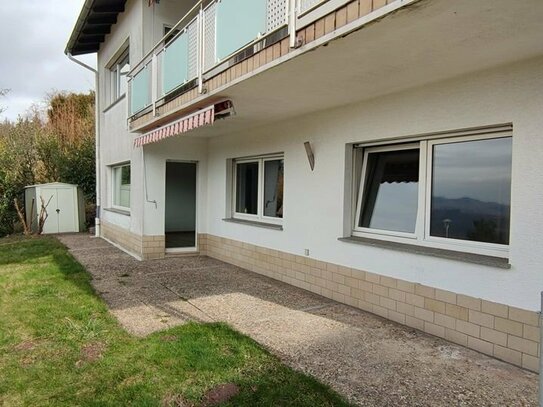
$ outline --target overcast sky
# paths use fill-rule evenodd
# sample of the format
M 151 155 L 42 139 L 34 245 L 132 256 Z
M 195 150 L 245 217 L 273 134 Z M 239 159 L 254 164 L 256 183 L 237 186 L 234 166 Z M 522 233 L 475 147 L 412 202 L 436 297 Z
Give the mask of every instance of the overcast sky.
M 0 118 L 14 119 L 23 114 L 34 104 L 42 102 L 46 94 L 54 90 L 87 91 L 94 88 L 94 78 L 93 74 L 72 62 L 64 55 L 64 49 L 83 4 L 84 0 L 0 0 L 0 89 L 11 89 L 8 95 L 0 100 L 0 106 L 7 109 Z M 95 66 L 95 55 L 80 57 L 83 62 Z

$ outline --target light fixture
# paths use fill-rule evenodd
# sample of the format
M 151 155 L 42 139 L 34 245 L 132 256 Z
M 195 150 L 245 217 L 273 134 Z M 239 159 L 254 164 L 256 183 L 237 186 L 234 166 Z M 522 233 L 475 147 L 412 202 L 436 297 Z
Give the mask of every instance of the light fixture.
M 310 167 L 313 172 L 315 165 L 315 159 L 311 144 L 310 143 L 309 141 L 308 141 L 304 143 L 304 145 L 308 159 L 310 166 Z

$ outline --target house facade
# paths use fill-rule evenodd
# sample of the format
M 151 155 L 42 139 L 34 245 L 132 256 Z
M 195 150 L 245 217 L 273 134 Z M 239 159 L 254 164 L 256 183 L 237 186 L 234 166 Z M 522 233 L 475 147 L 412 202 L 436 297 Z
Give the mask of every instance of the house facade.
M 211 1 L 86 0 L 66 50 L 71 55 L 98 53 L 98 153 L 99 205 L 97 233 L 140 259 L 157 259 L 181 253 L 207 255 L 373 313 L 537 372 L 539 366 L 539 294 L 543 287 L 543 217 L 541 213 L 543 170 L 543 4 L 537 0 L 387 0 L 217 0 Z

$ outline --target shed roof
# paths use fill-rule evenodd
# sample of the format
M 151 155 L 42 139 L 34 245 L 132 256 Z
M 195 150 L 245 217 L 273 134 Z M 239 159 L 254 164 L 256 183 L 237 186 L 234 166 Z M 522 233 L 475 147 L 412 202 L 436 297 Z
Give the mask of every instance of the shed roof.
M 85 0 L 85 2 L 67 45 L 65 52 L 72 55 L 80 55 L 98 52 L 101 43 L 105 40 L 105 36 L 110 33 L 112 25 L 116 23 L 118 14 L 124 11 L 126 0 Z
M 78 187 L 78 185 L 65 183 L 59 182 L 51 182 L 53 183 L 49 183 L 30 185 L 25 187 L 25 189 L 39 187 L 43 188 L 44 187 L 60 187 L 58 186 L 67 187 Z

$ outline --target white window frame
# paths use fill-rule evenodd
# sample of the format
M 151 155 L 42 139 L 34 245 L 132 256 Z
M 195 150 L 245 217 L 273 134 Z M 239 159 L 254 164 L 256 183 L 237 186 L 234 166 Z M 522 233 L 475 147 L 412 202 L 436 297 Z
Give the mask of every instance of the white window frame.
M 367 166 L 369 154 L 373 153 L 399 151 L 410 150 L 419 150 L 421 147 L 419 143 L 409 143 L 411 144 L 388 145 L 386 146 L 372 147 L 364 149 L 363 163 L 360 184 L 360 189 L 358 195 L 354 227 L 353 231 L 361 233 L 369 233 L 390 236 L 397 236 L 412 239 L 416 239 L 418 234 L 419 222 L 419 218 L 421 215 L 421 211 L 420 204 L 417 205 L 417 215 L 415 231 L 411 233 L 409 232 L 399 232 L 365 227 L 361 227 L 358 225 L 360 217 L 362 211 L 363 193 L 366 186 L 366 180 Z M 423 175 L 424 176 L 419 161 L 419 181 Z M 420 201 L 420 183 L 419 185 L 419 203 Z
M 284 216 L 281 218 L 265 216 L 264 213 L 264 187 L 265 177 L 264 170 L 266 161 L 284 160 L 284 154 L 273 154 L 275 155 L 260 156 L 233 160 L 232 185 L 232 218 L 237 219 L 282 225 Z M 244 163 L 258 163 L 258 175 L 257 208 L 257 214 L 251 214 L 241 213 L 236 211 L 237 205 L 237 166 Z M 284 192 L 283 194 L 283 201 L 284 199 Z
M 131 179 L 130 184 L 130 206 L 132 200 L 132 188 L 131 190 L 132 182 L 132 171 L 130 162 L 125 162 L 123 163 L 111 166 L 111 180 L 112 178 L 111 187 L 111 208 L 127 212 L 130 212 L 130 207 L 126 207 L 119 205 L 115 205 L 115 196 L 117 192 L 117 187 L 120 187 L 120 185 L 117 185 L 116 170 L 121 170 L 121 180 L 122 178 L 122 167 L 130 167 L 130 175 Z
M 114 103 L 126 95 L 126 92 L 121 93 L 121 77 L 123 76 L 121 70 L 125 62 L 128 62 L 130 68 L 130 55 L 129 46 L 124 46 L 120 52 L 113 62 L 111 62 L 108 66 L 110 81 L 110 90 L 111 98 L 110 102 Z M 128 77 L 128 71 L 124 76 Z
M 353 213 L 354 217 L 352 231 L 353 236 L 411 244 L 427 247 L 506 258 L 509 256 L 509 245 L 471 241 L 430 236 L 430 228 L 433 150 L 433 146 L 445 144 L 512 137 L 511 131 L 503 131 L 490 134 L 484 134 L 448 136 L 412 139 L 407 143 L 401 143 L 395 144 L 383 142 L 356 146 L 364 149 L 361 155 L 363 160 L 360 176 L 360 181 L 354 183 L 356 202 L 356 207 Z M 358 223 L 362 209 L 364 187 L 367 169 L 368 155 L 373 152 L 394 151 L 418 148 L 420 149 L 419 156 L 419 182 L 418 205 L 415 232 L 411 233 L 399 232 L 359 227 Z M 353 174 L 355 179 L 358 174 Z

